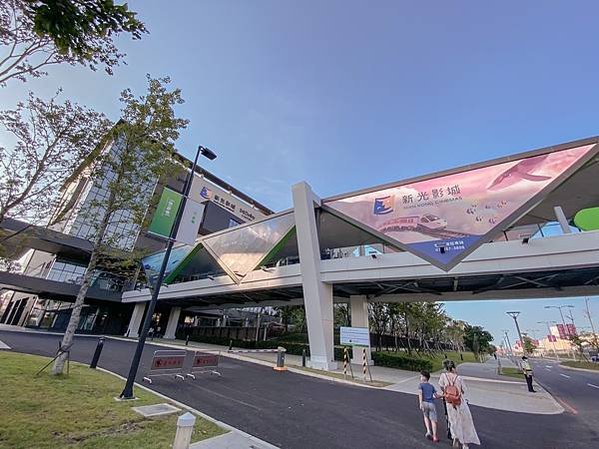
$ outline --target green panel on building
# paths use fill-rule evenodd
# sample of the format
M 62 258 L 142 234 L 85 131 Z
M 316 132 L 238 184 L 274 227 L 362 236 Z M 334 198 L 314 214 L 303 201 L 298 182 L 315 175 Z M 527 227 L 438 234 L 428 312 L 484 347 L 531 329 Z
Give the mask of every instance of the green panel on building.
M 149 232 L 165 237 L 169 237 L 179 208 L 182 200 L 182 195 L 170 189 L 165 188 L 162 194 L 153 218 L 149 228 Z

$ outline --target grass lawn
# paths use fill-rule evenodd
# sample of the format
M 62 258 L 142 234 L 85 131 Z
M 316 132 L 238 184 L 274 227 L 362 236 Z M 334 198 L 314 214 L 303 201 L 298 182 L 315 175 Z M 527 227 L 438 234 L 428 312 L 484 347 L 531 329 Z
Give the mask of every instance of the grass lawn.
M 177 414 L 159 418 L 145 418 L 133 411 L 131 407 L 165 402 L 165 400 L 140 388 L 135 388 L 139 400 L 119 402 L 114 399 L 122 391 L 123 381 L 109 374 L 91 369 L 82 364 L 71 363 L 69 376 L 50 376 L 47 371 L 35 378 L 35 373 L 50 360 L 45 357 L 0 351 L 0 384 L 2 391 L 0 395 L 0 449 L 48 449 L 63 448 L 96 449 L 104 448 L 117 449 L 166 449 L 171 447 L 175 434 Z M 198 416 L 192 441 L 197 441 L 225 433 L 223 429 Z
M 502 370 L 501 375 L 509 377 L 519 379 L 517 380 L 525 381 L 523 373 L 517 368 L 509 367 L 504 367 L 506 368 L 502 368 Z
M 561 364 L 566 366 L 585 369 L 595 370 L 599 371 L 599 363 L 590 362 L 582 361 L 565 361 L 561 363 Z

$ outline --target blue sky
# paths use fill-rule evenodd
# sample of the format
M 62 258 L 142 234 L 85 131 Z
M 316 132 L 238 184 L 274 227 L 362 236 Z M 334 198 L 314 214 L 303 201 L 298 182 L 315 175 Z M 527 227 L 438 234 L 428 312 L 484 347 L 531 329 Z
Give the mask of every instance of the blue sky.
M 128 2 L 152 32 L 141 41 L 122 40 L 121 48 L 128 53 L 128 65 L 117 69 L 113 77 L 72 67 L 52 68 L 49 76 L 25 84 L 12 82 L 0 92 L 0 106 L 6 107 L 25 97 L 28 88 L 49 95 L 62 85 L 67 96 L 118 118 L 118 92 L 127 86 L 142 93 L 147 72 L 155 76 L 170 75 L 188 101 L 178 111 L 192 122 L 179 141 L 179 150 L 189 157 L 199 142 L 217 151 L 219 158 L 205 166 L 277 211 L 291 206 L 290 184 L 305 179 L 322 197 L 521 151 L 599 134 L 596 106 L 599 102 L 599 44 L 595 31 L 599 6 L 597 2 L 531 1 L 478 2 L 338 1 L 317 2 L 243 1 L 132 1 Z M 500 302 L 490 304 L 464 303 L 447 306 L 450 312 L 460 318 L 472 319 L 497 332 L 511 324 L 497 318 L 513 305 Z M 538 315 L 534 322 L 554 315 L 532 300 L 520 307 Z

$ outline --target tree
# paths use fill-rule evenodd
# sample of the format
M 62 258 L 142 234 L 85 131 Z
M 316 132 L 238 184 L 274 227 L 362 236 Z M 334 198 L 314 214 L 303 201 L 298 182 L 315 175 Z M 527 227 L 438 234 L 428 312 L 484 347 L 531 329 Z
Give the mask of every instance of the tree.
M 489 353 L 490 343 L 493 339 L 492 335 L 488 331 L 484 330 L 481 326 L 474 326 L 466 324 L 464 328 L 464 344 L 466 347 L 477 355 L 481 353 Z
M 345 303 L 340 303 L 338 304 L 334 304 L 334 327 L 337 328 L 341 326 L 351 326 L 351 320 L 350 309 L 349 304 Z
M 529 354 L 533 354 L 537 347 L 532 338 L 528 336 L 524 336 L 523 339 L 523 347 L 524 353 Z
M 576 349 L 580 356 L 583 360 L 588 360 L 585 354 L 584 353 L 584 340 L 577 334 L 571 334 L 573 335 L 569 335 L 569 339 L 572 346 Z
M 90 179 L 94 180 L 97 193 L 87 211 L 79 211 L 86 214 L 86 222 L 91 223 L 93 248 L 88 265 L 72 310 L 71 316 L 61 343 L 62 348 L 69 348 L 79 323 L 80 314 L 87 292 L 94 278 L 101 257 L 112 258 L 127 257 L 123 253 L 123 249 L 127 250 L 144 223 L 150 197 L 158 180 L 173 167 L 174 143 L 179 136 L 180 130 L 186 127 L 188 121 L 175 116 L 174 106 L 183 103 L 179 89 L 167 90 L 170 78 L 152 79 L 148 76 L 148 93 L 138 98 L 128 89 L 121 94 L 122 110 L 122 119 L 113 127 L 105 144 L 98 147 L 87 168 L 91 173 Z M 62 353 L 55 361 L 52 373 L 59 374 L 63 372 L 66 354 Z
M 120 34 L 128 34 L 134 39 L 139 39 L 147 31 L 143 23 L 136 19 L 136 13 L 129 10 L 127 4 L 117 5 L 111 0 L 5 0 L 0 3 L 0 47 L 4 51 L 0 58 L 0 84 L 4 84 L 11 79 L 26 81 L 28 77 L 38 77 L 46 75 L 45 69 L 56 64 L 84 65 L 93 70 L 102 65 L 107 73 L 112 74 L 112 69 L 122 61 L 125 55 L 119 52 L 113 39 Z
M 387 328 L 387 318 L 388 314 L 387 305 L 383 303 L 374 302 L 368 304 L 369 320 L 369 324 L 371 329 L 377 336 L 377 346 L 378 350 L 381 350 L 382 342 L 382 336 L 385 332 Z
M 0 222 L 9 217 L 26 219 L 31 222 L 39 222 L 55 204 L 61 186 L 79 163 L 91 153 L 102 136 L 106 134 L 110 127 L 110 121 L 102 114 L 68 101 L 62 103 L 58 102 L 59 93 L 48 101 L 36 97 L 30 93 L 27 102 L 19 103 L 14 110 L 0 111 L 0 122 L 4 127 L 14 144 L 11 148 L 0 146 Z

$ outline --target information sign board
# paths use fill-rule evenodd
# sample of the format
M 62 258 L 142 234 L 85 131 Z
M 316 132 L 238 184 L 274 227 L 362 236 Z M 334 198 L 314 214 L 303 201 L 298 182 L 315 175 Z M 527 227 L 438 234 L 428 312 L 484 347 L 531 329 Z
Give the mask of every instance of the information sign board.
M 341 344 L 344 345 L 370 347 L 370 336 L 368 328 L 354 327 L 340 327 L 340 336 Z

